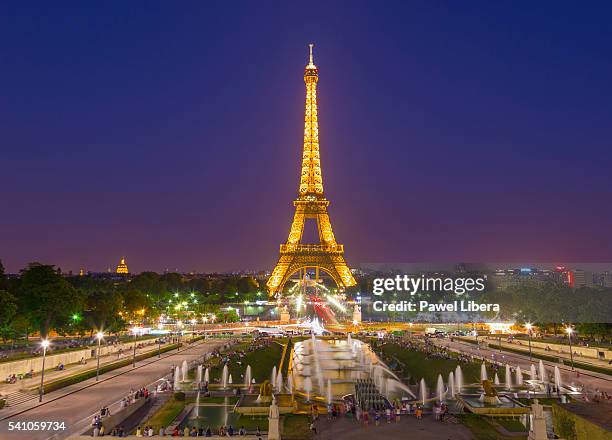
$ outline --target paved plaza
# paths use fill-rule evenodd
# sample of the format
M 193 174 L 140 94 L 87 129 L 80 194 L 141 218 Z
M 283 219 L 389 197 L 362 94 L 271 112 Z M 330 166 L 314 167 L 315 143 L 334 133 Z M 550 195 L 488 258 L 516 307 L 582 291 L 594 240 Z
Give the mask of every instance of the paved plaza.
M 345 419 L 339 419 L 335 421 L 322 420 L 318 422 L 318 433 L 314 438 L 318 440 L 362 440 L 385 439 L 407 439 L 411 438 L 421 440 L 471 440 L 473 437 L 470 430 L 461 424 L 449 421 L 445 422 L 436 421 L 432 415 L 425 415 L 420 421 L 413 416 L 402 417 L 399 423 L 382 421 L 379 426 L 375 426 L 373 422 L 366 426 L 353 420 Z

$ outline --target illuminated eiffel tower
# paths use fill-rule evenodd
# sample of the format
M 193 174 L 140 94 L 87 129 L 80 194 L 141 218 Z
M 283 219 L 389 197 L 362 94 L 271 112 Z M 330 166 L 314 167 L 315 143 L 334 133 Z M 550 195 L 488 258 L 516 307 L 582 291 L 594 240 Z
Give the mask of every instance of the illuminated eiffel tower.
M 305 121 L 302 165 L 298 198 L 294 201 L 295 211 L 287 242 L 280 245 L 280 257 L 267 284 L 271 296 L 278 296 L 289 278 L 296 272 L 315 268 L 315 281 L 319 281 L 319 270 L 327 271 L 340 289 L 352 286 L 356 283 L 344 259 L 343 244 L 337 244 L 332 228 L 327 210 L 330 202 L 324 197 L 321 167 L 320 163 L 316 88 L 318 80 L 318 70 L 313 61 L 312 44 L 310 44 L 310 55 L 309 64 L 305 67 L 304 79 L 306 86 Z M 301 244 L 306 219 L 316 219 L 320 244 Z

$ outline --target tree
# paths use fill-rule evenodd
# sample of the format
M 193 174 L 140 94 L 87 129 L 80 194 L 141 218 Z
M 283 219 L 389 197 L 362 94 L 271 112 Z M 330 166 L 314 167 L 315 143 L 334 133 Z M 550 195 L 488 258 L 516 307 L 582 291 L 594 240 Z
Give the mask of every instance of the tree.
M 40 333 L 42 337 L 46 337 L 51 329 L 62 328 L 66 326 L 74 312 L 82 309 L 84 302 L 84 296 L 81 291 L 75 288 L 62 277 L 52 265 L 43 265 L 36 263 L 32 263 L 25 269 L 21 271 L 21 277 L 19 285 L 19 294 L 20 308 L 28 317 L 31 323 Z
M 0 290 L 8 290 L 8 282 L 7 278 L 5 274 L 5 269 L 3 265 L 1 259 L 0 262 Z
M 89 326 L 94 329 L 105 331 L 120 331 L 123 323 L 119 314 L 123 306 L 123 298 L 121 294 L 115 290 L 101 290 L 95 290 L 89 293 L 86 299 L 86 309 L 84 318 Z
M 12 294 L 5 290 L 0 290 L 0 326 L 10 325 L 17 311 L 17 300 Z
M 4 341 L 14 336 L 13 321 L 17 311 L 17 300 L 12 294 L 5 290 L 0 290 L 0 335 Z

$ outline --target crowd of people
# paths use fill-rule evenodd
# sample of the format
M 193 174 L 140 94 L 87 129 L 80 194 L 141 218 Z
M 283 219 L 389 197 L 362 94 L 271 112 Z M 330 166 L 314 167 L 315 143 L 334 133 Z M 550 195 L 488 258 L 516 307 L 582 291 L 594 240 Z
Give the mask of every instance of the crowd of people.
M 165 428 L 161 426 L 156 432 L 152 426 L 146 426 L 144 427 L 138 426 L 135 432 L 135 437 L 152 437 L 156 436 L 165 437 L 212 437 L 213 435 L 233 437 L 234 436 L 246 436 L 247 432 L 244 426 L 236 430 L 232 425 L 219 427 L 215 432 L 209 425 L 207 428 L 192 426 L 193 427 L 186 426 L 181 429 L 179 426 Z M 111 435 L 120 437 L 125 435 L 124 430 L 120 427 L 112 430 Z M 258 427 L 255 434 L 257 439 L 262 440 L 262 434 Z

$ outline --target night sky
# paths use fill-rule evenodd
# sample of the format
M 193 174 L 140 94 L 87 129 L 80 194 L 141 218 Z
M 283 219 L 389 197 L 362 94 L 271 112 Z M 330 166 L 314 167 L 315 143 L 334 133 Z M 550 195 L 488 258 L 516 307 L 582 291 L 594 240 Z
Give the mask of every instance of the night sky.
M 320 70 L 319 107 L 323 177 L 332 223 L 350 265 L 383 262 L 520 261 L 612 261 L 612 32 L 610 3 L 520 2 L 213 2 L 209 1 L 3 2 L 0 6 L 0 165 L 0 258 L 12 273 L 34 260 L 59 265 L 63 270 L 104 270 L 126 254 L 131 270 L 221 271 L 272 268 L 281 242 L 286 240 L 298 185 L 302 144 L 304 93 L 303 73 L 309 41 L 315 43 L 315 62 Z

